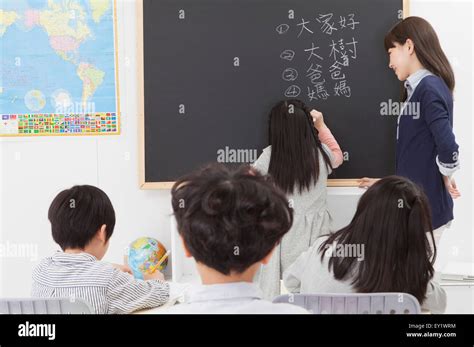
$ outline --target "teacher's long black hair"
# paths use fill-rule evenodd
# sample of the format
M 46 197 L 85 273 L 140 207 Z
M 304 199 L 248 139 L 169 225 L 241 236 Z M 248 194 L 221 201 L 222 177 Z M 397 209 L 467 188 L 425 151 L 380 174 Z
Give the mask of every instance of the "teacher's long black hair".
M 427 198 L 419 186 L 405 178 L 397 176 L 389 176 L 380 180 L 367 190 L 360 199 L 354 216 L 349 225 L 333 234 L 320 246 L 321 260 L 327 255 L 327 251 L 331 246 L 334 251 L 334 241 L 339 249 L 344 249 L 360 245 L 364 247 L 364 253 L 363 260 L 359 261 L 357 257 L 343 256 L 331 256 L 328 263 L 329 269 L 337 280 L 350 280 L 353 287 L 358 293 L 389 292 L 400 292 L 412 294 L 422 304 L 425 298 L 428 283 L 434 275 L 433 265 L 436 257 L 436 249 L 433 236 L 430 209 Z M 433 244 L 433 252 L 429 244 L 428 236 Z
M 318 180 L 320 172 L 320 153 L 328 169 L 331 165 L 328 154 L 323 149 L 320 141 L 310 113 L 312 111 L 302 102 L 295 99 L 285 101 L 282 101 L 275 105 L 271 111 L 269 117 L 269 143 L 272 147 L 269 168 L 268 172 L 273 178 L 276 184 L 286 193 L 292 193 L 296 187 L 301 194 L 305 189 L 309 190 Z
M 414 42 L 414 49 L 418 59 L 423 66 L 432 73 L 442 78 L 451 92 L 453 92 L 455 87 L 455 78 L 453 70 L 447 57 L 442 48 L 436 32 L 429 22 L 422 18 L 414 16 L 411 16 L 396 24 L 385 37 L 384 42 L 386 51 L 394 47 L 396 43 L 404 45 L 409 38 Z M 406 88 L 403 88 L 403 101 L 405 101 L 407 96 Z

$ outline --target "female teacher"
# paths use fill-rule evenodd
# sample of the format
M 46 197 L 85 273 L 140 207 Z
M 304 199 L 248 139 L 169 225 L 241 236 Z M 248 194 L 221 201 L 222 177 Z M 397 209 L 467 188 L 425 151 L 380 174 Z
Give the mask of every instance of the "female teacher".
M 452 177 L 453 173 L 460 168 L 459 153 L 453 130 L 453 92 L 455 84 L 455 77 L 450 64 L 440 45 L 439 40 L 432 26 L 424 19 L 417 17 L 408 17 L 396 25 L 385 37 L 385 47 L 389 56 L 389 67 L 393 70 L 400 81 L 404 81 L 405 90 L 403 100 L 405 104 L 398 118 L 397 129 L 396 174 L 408 178 L 422 187 L 429 199 L 431 210 L 435 244 L 438 245 L 443 232 L 453 219 L 453 198 L 458 198 L 460 194 Z M 376 180 L 368 178 L 361 178 L 360 187 L 367 187 L 373 184 Z

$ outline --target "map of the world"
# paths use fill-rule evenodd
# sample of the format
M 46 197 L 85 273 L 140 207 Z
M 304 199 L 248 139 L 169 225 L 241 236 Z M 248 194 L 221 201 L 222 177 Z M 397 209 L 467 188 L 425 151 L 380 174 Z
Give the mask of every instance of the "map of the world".
M 0 8 L 0 136 L 65 135 L 89 135 L 118 134 L 120 129 L 116 47 L 115 33 L 116 29 L 115 0 L 1 0 Z

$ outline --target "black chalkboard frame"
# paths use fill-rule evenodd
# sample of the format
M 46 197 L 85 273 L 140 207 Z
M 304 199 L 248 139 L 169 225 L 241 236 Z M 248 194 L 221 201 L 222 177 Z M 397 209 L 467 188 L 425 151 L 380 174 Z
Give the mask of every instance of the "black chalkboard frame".
M 138 122 L 138 164 L 139 188 L 143 190 L 168 190 L 173 186 L 174 182 L 170 181 L 166 182 L 154 182 L 146 181 L 145 166 L 145 93 L 144 87 L 145 83 L 144 68 L 144 21 L 143 0 L 136 0 L 137 38 L 137 76 L 138 108 L 137 112 Z M 359 186 L 359 178 L 351 179 L 328 179 L 327 187 L 355 187 Z M 403 0 L 403 18 L 410 16 L 410 0 Z

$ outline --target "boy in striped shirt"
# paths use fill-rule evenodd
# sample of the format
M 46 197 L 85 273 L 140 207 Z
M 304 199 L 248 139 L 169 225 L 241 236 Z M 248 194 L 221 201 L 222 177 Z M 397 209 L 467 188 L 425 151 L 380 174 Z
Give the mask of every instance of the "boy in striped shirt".
M 101 261 L 108 249 L 110 237 L 113 233 L 115 222 L 115 213 L 111 202 L 106 194 L 98 188 L 92 186 L 84 185 L 70 188 L 59 193 L 53 201 L 48 212 L 48 218 L 51 222 L 53 239 L 63 250 L 41 261 L 33 272 L 32 296 L 43 298 L 81 298 L 90 304 L 94 312 L 98 314 L 123 314 L 132 312 L 140 309 L 161 306 L 169 300 L 170 285 L 164 281 L 164 277 L 158 270 L 152 274 L 144 274 L 144 280 L 138 280 L 133 277 L 129 268 L 125 266 L 115 265 Z

